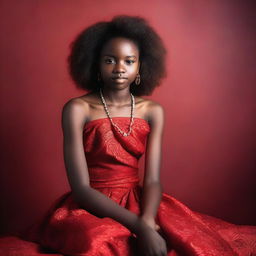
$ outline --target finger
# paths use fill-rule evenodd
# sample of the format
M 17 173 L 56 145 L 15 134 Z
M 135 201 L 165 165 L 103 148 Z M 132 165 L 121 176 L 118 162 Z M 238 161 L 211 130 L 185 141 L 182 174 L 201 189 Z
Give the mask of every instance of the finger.
M 166 248 L 162 250 L 161 256 L 167 256 L 167 249 Z
M 160 226 L 156 224 L 156 230 L 160 230 Z

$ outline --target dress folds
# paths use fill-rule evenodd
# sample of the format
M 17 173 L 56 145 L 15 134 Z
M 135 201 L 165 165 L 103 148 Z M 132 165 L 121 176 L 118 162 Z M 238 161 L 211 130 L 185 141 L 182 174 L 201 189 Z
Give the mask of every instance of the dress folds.
M 122 136 L 111 124 L 108 118 L 100 118 L 86 123 L 83 133 L 84 150 L 87 162 L 90 179 L 90 185 L 104 194 L 122 206 L 139 215 L 140 211 L 140 200 L 143 188 L 139 185 L 138 166 L 138 161 L 145 151 L 147 136 L 150 131 L 150 126 L 147 121 L 141 118 L 134 118 L 133 129 L 129 136 Z M 63 255 L 80 256 L 134 256 L 139 255 L 136 244 L 136 237 L 125 227 L 116 221 L 108 217 L 100 218 L 93 215 L 80 207 L 73 199 L 72 192 L 67 192 L 58 199 L 48 211 L 46 216 L 40 223 L 29 230 L 23 237 Z M 256 226 L 235 225 L 226 221 L 197 212 L 193 211 L 169 194 L 163 193 L 156 219 L 157 224 L 161 227 L 160 234 L 165 238 L 168 248 L 168 256 L 249 256 L 256 255 Z M 114 122 L 124 130 L 128 130 L 130 117 L 113 117 Z

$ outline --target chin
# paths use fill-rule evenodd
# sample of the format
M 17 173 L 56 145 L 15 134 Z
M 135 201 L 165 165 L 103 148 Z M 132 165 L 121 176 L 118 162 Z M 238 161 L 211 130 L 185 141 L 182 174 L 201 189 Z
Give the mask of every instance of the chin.
M 130 84 L 126 83 L 113 83 L 106 86 L 109 87 L 107 88 L 114 90 L 122 90 L 128 88 L 130 88 Z

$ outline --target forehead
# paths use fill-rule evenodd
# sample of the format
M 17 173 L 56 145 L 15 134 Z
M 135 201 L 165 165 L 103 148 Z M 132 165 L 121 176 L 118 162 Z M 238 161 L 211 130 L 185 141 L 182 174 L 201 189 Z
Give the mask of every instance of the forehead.
M 121 37 L 116 37 L 107 41 L 105 45 L 103 46 L 102 50 L 101 55 L 122 55 L 131 56 L 133 55 L 138 56 L 139 54 L 139 50 L 137 45 L 136 44 L 136 43 L 129 39 Z

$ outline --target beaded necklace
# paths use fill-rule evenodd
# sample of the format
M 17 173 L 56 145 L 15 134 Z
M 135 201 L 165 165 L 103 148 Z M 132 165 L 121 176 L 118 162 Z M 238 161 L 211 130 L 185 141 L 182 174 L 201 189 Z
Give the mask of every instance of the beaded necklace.
M 107 105 L 102 92 L 101 87 L 100 89 L 100 97 L 104 107 L 104 109 L 111 123 L 118 131 L 120 133 L 124 136 L 129 136 L 132 131 L 132 125 L 134 121 L 134 111 L 135 105 L 134 101 L 134 97 L 131 92 L 130 94 L 131 96 L 131 114 L 129 127 L 129 131 L 127 133 L 121 130 L 119 126 L 113 122 L 113 121 L 110 115 L 109 111 L 107 107 Z

